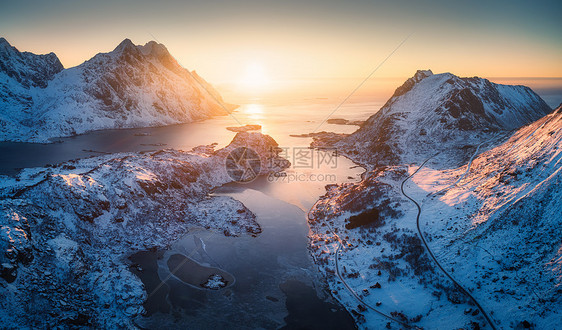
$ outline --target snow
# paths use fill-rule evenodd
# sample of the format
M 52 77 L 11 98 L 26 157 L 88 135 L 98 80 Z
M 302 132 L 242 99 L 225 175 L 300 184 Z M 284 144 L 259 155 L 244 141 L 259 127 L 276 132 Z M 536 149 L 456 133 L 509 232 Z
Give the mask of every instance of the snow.
M 310 249 L 314 259 L 326 274 L 330 289 L 334 290 L 335 296 L 348 310 L 354 310 L 360 314 L 356 319 L 360 328 L 382 328 L 390 321 L 369 310 L 361 313 L 357 308 L 359 303 L 332 273 L 335 269 L 336 233 L 342 239 L 345 247 L 340 254 L 340 268 L 347 283 L 361 298 L 368 305 L 375 306 L 380 302 L 377 310 L 388 315 L 397 312 L 404 314 L 407 322 L 417 316 L 422 315 L 421 320 L 414 325 L 426 328 L 464 328 L 472 321 L 480 320 L 462 312 L 471 306 L 461 299 L 461 303 L 451 303 L 445 296 L 455 295 L 454 287 L 431 266 L 431 262 L 424 253 L 417 258 L 415 250 L 409 250 L 403 239 L 411 240 L 415 236 L 415 208 L 399 195 L 399 183 L 395 177 L 403 178 L 405 168 L 394 168 L 369 179 L 362 183 L 363 187 L 356 188 L 351 185 L 332 191 L 311 210 L 310 218 L 315 220 L 310 222 L 312 234 L 310 242 Z M 347 198 L 364 205 L 363 210 L 373 207 L 385 212 L 385 199 L 399 202 L 389 207 L 400 214 L 393 217 L 385 214 L 385 224 L 373 230 L 358 228 L 350 230 L 345 228 L 346 219 L 357 211 L 349 211 L 353 202 L 347 202 Z M 393 257 L 405 253 L 412 256 L 412 259 Z M 371 288 L 377 281 L 381 284 L 381 289 Z M 373 190 L 382 192 L 377 195 L 369 191 Z
M 514 321 L 527 320 L 535 324 L 537 328 L 555 328 L 559 319 L 560 294 L 557 290 L 561 283 L 559 263 L 560 257 L 559 229 L 562 225 L 562 210 L 558 201 L 562 198 L 561 140 L 562 116 L 558 114 L 551 114 L 517 131 L 505 142 L 479 155 L 474 159 L 473 167 L 465 179 L 442 195 L 434 195 L 425 198 L 423 216 L 428 224 L 423 228 L 435 239 L 431 244 L 443 262 L 455 270 L 456 276 L 467 285 L 475 290 L 504 327 L 512 327 Z M 444 178 L 454 179 L 455 172 L 442 174 Z M 424 173 L 420 171 L 420 177 L 414 181 L 424 180 Z M 460 251 L 456 255 L 450 251 Z
M 283 164 L 274 151 L 278 144 L 270 137 L 257 133 L 242 132 L 237 134 L 228 146 L 215 152 L 212 147 L 194 149 L 189 152 L 170 149 L 143 153 L 122 153 L 89 158 L 49 167 L 25 170 L 13 180 L 1 180 L 0 193 L 0 274 L 5 279 L 0 279 L 0 315 L 3 327 L 13 328 L 30 327 L 49 328 L 66 324 L 100 328 L 133 328 L 132 319 L 144 311 L 142 304 L 147 298 L 141 280 L 131 273 L 126 258 L 135 252 L 153 248 L 163 249 L 192 229 L 202 227 L 229 235 L 257 235 L 262 231 L 253 214 L 240 202 L 230 197 L 209 195 L 214 188 L 232 181 L 225 170 L 225 159 L 229 152 L 240 147 L 251 147 L 262 159 L 261 175 L 282 169 L 268 165 Z
M 453 161 L 462 162 L 467 153 L 458 152 L 459 148 L 466 147 L 486 141 L 499 132 L 513 130 L 534 121 L 553 111 L 540 97 L 527 87 L 496 84 L 481 78 L 461 78 L 449 73 L 433 74 L 429 71 L 418 71 L 415 76 L 397 89 L 393 97 L 357 131 L 336 145 L 353 158 L 368 164 L 386 164 L 393 165 L 409 163 L 421 163 L 429 152 L 443 152 Z
M 561 300 L 562 262 L 559 230 L 562 226 L 562 153 L 562 113 L 543 106 L 543 102 L 526 87 L 497 85 L 480 78 L 459 78 L 453 75 L 419 72 L 404 84 L 379 112 L 373 116 L 354 134 L 336 143 L 340 150 L 369 168 L 361 183 L 330 186 L 326 195 L 309 212 L 311 254 L 326 278 L 334 295 L 353 315 L 360 328 L 383 328 L 390 321 L 373 310 L 357 307 L 368 305 L 387 316 L 407 322 L 417 327 L 439 329 L 489 327 L 482 315 L 438 268 L 419 240 L 416 224 L 416 206 L 401 194 L 400 185 L 410 174 L 417 173 L 405 185 L 404 190 L 421 205 L 420 228 L 438 261 L 450 275 L 474 296 L 498 328 L 514 328 L 526 321 L 538 329 L 554 329 L 559 325 Z M 467 108 L 467 104 L 459 103 L 472 125 L 470 129 L 460 128 L 455 118 L 441 115 L 455 103 L 443 106 L 466 88 L 482 103 L 482 111 Z M 379 211 L 380 217 L 371 226 L 346 229 L 349 217 L 374 208 Z M 339 269 L 353 293 L 338 279 L 335 261 L 338 240 L 342 246 L 339 256 Z M 370 288 L 376 281 L 382 285 L 380 289 Z M 464 93 L 470 104 L 479 104 Z M 427 164 L 419 170 L 419 165 L 428 159 Z M 419 134 L 422 127 L 427 134 Z M 390 326 L 399 325 L 391 321 Z
M 217 274 L 212 274 L 209 278 L 202 286 L 208 289 L 215 290 L 217 290 L 226 286 L 226 284 L 225 280 L 221 275 Z
M 199 76 L 181 67 L 164 46 L 152 41 L 143 46 L 136 46 L 127 38 L 111 52 L 97 54 L 91 59 L 76 67 L 64 69 L 54 54 L 40 55 L 21 53 L 15 48 L 0 54 L 0 140 L 36 142 L 48 142 L 55 137 L 70 136 L 100 129 L 160 126 L 201 120 L 214 115 L 225 115 L 233 106 L 225 103 L 216 90 Z M 19 63 L 33 63 L 33 67 Z

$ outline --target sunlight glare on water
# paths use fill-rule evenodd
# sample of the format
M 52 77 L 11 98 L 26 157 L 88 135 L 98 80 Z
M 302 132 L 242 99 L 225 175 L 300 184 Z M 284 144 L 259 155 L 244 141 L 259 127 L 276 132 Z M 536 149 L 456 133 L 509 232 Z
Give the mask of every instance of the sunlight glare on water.
M 251 103 L 251 104 L 242 105 L 240 112 L 241 112 L 249 118 L 247 119 L 259 121 L 264 119 L 264 112 L 263 105 L 255 103 Z

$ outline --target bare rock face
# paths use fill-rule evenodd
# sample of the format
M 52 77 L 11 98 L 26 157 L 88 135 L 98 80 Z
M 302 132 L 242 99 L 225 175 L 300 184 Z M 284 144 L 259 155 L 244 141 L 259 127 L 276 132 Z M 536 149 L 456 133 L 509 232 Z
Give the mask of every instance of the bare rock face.
M 26 265 L 33 260 L 32 246 L 30 242 L 30 228 L 27 219 L 12 211 L 5 211 L 1 213 L 2 219 L 0 222 L 0 277 L 4 278 L 9 284 L 16 279 L 18 266 L 22 264 Z

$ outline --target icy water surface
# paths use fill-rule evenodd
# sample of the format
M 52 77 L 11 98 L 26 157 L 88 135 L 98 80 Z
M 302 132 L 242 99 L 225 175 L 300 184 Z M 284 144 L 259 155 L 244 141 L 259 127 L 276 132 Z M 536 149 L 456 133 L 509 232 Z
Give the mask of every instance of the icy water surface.
M 149 297 L 145 305 L 147 315 L 136 320 L 139 326 L 149 328 L 180 328 L 189 326 L 195 328 L 224 328 L 249 329 L 260 328 L 355 329 L 352 318 L 326 291 L 307 250 L 309 228 L 306 221 L 306 213 L 325 191 L 325 185 L 337 182 L 358 182 L 363 170 L 345 157 L 338 157 L 336 167 L 326 165 L 311 169 L 289 168 L 285 180 L 273 181 L 266 176 L 260 177 L 250 183 L 232 183 L 216 189 L 212 195 L 230 196 L 242 202 L 256 215 L 263 232 L 257 236 L 227 237 L 218 232 L 195 228 L 165 251 L 145 251 L 137 253 L 130 258 L 135 265 L 132 270 L 145 284 Z M 177 269 L 169 266 L 169 257 L 180 255 L 209 268 L 213 268 L 234 275 L 234 284 L 217 290 L 209 290 L 182 280 L 198 269 Z M 335 182 L 288 180 L 300 174 L 310 175 L 320 173 L 333 177 Z
M 353 319 L 340 305 L 333 301 L 323 287 L 307 251 L 307 239 L 308 229 L 305 219 L 305 212 L 295 205 L 282 201 L 283 196 L 269 196 L 262 192 L 240 185 L 231 184 L 217 190 L 216 195 L 228 195 L 241 201 L 256 215 L 263 232 L 256 237 L 226 237 L 222 234 L 201 229 L 194 229 L 182 239 L 176 242 L 166 251 L 141 252 L 130 259 L 144 268 L 142 278 L 150 295 L 146 305 L 148 315 L 137 320 L 138 325 L 149 328 L 168 327 L 253 329 L 260 328 L 355 329 Z M 169 257 L 178 254 L 187 256 L 201 264 L 227 271 L 235 277 L 235 284 L 219 290 L 209 290 L 187 284 L 181 280 L 181 270 L 173 273 L 166 261 Z M 204 242 L 204 249 L 196 246 L 197 238 Z M 167 279 L 165 284 L 158 287 L 159 280 Z
M 329 163 L 320 164 L 316 154 L 309 154 L 310 165 L 297 164 L 308 159 L 294 159 L 295 154 L 308 149 L 311 139 L 290 136 L 320 130 L 351 133 L 358 127 L 326 124 L 319 126 L 335 105 L 320 102 L 286 106 L 255 103 L 243 105 L 233 114 L 196 123 L 150 128 L 98 131 L 74 137 L 60 139 L 58 144 L 0 143 L 0 173 L 13 175 L 20 168 L 60 163 L 68 160 L 108 153 L 131 152 L 169 148 L 188 150 L 199 145 L 217 144 L 217 149 L 226 146 L 236 134 L 225 128 L 248 124 L 261 124 L 263 133 L 271 135 L 285 151 L 285 155 L 295 166 L 286 171 L 287 176 L 275 178 L 264 176 L 246 184 L 230 184 L 215 190 L 214 195 L 227 195 L 241 201 L 256 215 L 263 232 L 257 236 L 227 237 L 221 232 L 214 232 L 199 228 L 191 228 L 189 233 L 166 250 L 142 251 L 130 256 L 130 270 L 143 281 L 148 297 L 145 306 L 148 314 L 135 320 L 138 327 L 151 329 L 166 328 L 221 328 L 251 329 L 262 328 L 355 329 L 352 317 L 326 291 L 307 250 L 308 230 L 305 214 L 325 191 L 325 185 L 344 182 L 359 181 L 363 170 L 344 157 L 333 158 Z M 341 117 L 352 120 L 364 119 L 379 108 L 381 104 L 369 103 L 358 103 L 343 109 Z M 324 156 L 330 158 L 336 154 L 329 150 Z

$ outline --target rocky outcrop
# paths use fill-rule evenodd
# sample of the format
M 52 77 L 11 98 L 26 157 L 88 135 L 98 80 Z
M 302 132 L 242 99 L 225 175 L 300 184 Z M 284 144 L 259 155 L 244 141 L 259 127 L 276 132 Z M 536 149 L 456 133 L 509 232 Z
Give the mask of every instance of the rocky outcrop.
M 0 285 L 0 316 L 4 327 L 32 327 L 47 328 L 62 325 L 70 327 L 84 326 L 102 328 L 133 327 L 132 318 L 144 311 L 142 305 L 146 297 L 141 281 L 129 271 L 125 259 L 132 253 L 153 248 L 165 248 L 193 227 L 204 227 L 229 236 L 260 235 L 261 229 L 253 214 L 239 201 L 226 196 L 209 196 L 212 189 L 232 181 L 225 167 L 226 159 L 231 151 L 240 148 L 252 149 L 263 161 L 259 173 L 264 174 L 281 170 L 288 163 L 278 156 L 277 144 L 271 137 L 257 133 L 237 133 L 230 145 L 215 152 L 212 147 L 198 148 L 190 152 L 169 149 L 153 152 L 116 154 L 80 160 L 47 168 L 24 171 L 15 179 L 1 188 L 0 247 L 1 272 Z
M 26 218 L 13 211 L 3 210 L 1 215 L 3 219 L 0 222 L 0 277 L 4 278 L 9 283 L 13 282 L 17 276 L 17 270 L 20 264 L 27 265 L 33 260 L 33 256 L 30 233 L 30 228 Z

